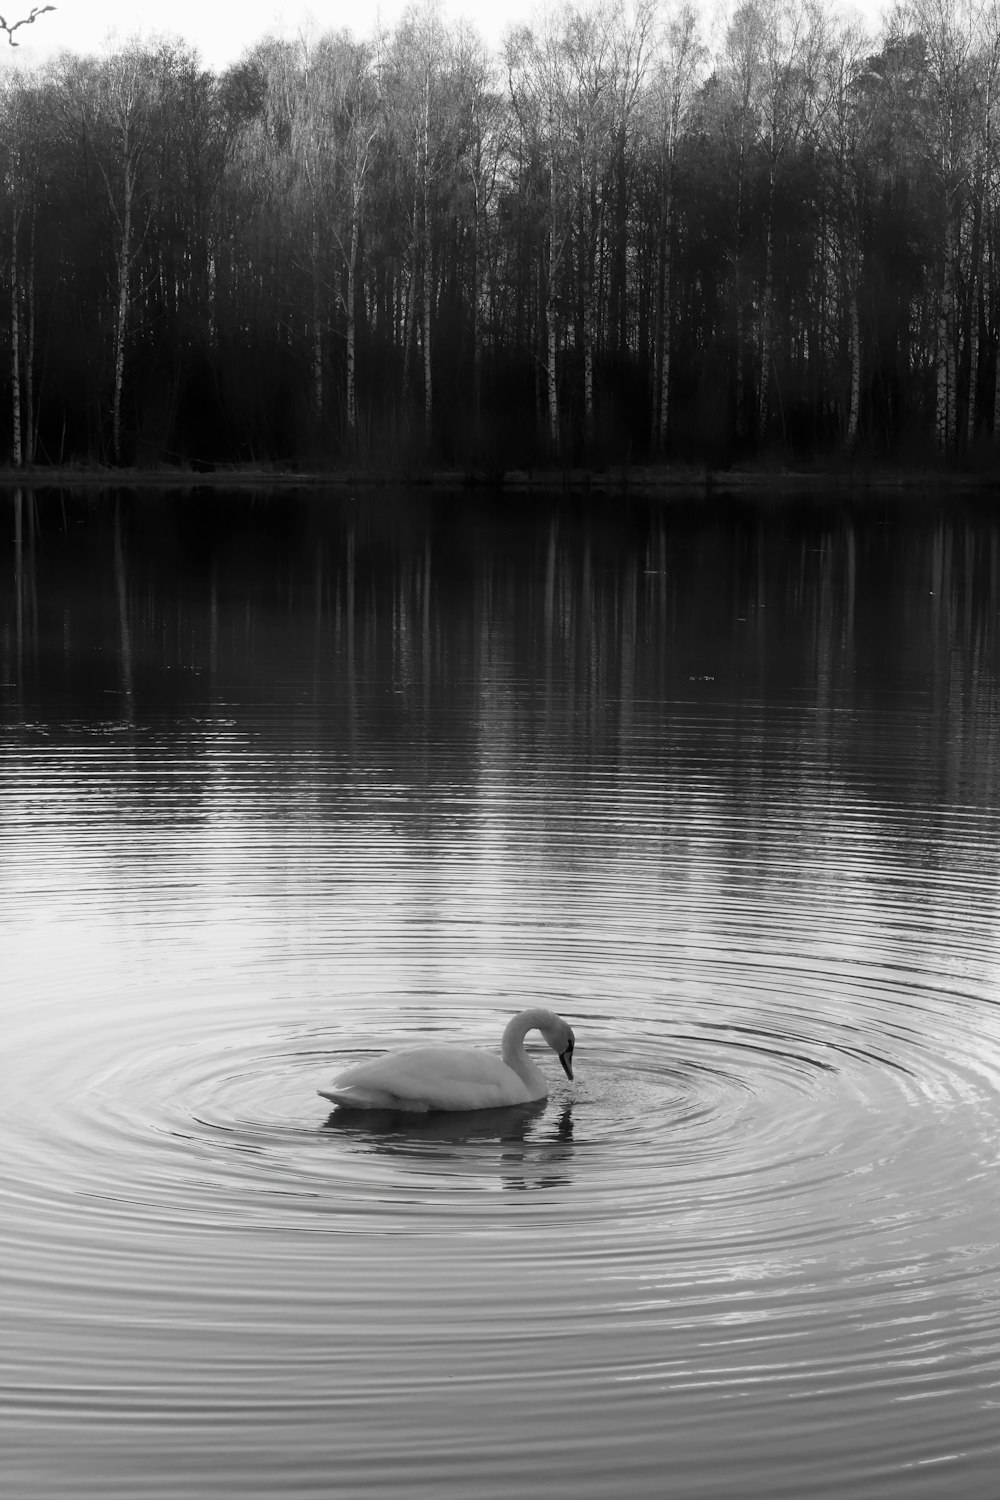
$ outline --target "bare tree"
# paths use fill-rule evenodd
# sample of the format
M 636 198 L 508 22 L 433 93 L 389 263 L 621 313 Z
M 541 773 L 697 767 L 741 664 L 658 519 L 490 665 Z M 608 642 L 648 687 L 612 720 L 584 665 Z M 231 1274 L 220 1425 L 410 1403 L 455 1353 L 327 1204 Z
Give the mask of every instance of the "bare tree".
M 6 186 L 10 201 L 10 246 L 9 269 L 10 288 L 12 459 L 15 468 L 34 459 L 35 428 L 34 417 L 34 357 L 35 306 L 34 295 L 35 235 L 40 170 L 38 157 L 39 127 L 36 105 L 37 95 L 31 81 L 15 76 L 9 80 L 3 99 L 7 141 Z M 18 45 L 14 33 L 56 7 L 49 5 L 33 8 L 28 16 L 10 24 L 0 15 L 0 31 L 6 32 L 11 48 Z M 29 228 L 26 277 L 19 243 L 26 220 Z M 22 392 L 26 408 L 22 410 Z
M 673 248 L 677 185 L 677 153 L 681 134 L 690 112 L 707 51 L 699 40 L 697 12 L 685 0 L 663 25 L 643 122 L 652 156 L 659 208 L 656 298 L 652 365 L 652 430 L 655 447 L 662 451 L 668 440 L 670 376 L 673 345 Z
M 346 231 L 340 238 L 341 253 L 346 266 L 346 288 L 344 296 L 346 332 L 345 420 L 349 441 L 354 442 L 357 426 L 356 374 L 356 345 L 358 264 L 363 200 L 373 159 L 374 147 L 384 119 L 384 111 L 379 97 L 371 50 L 362 44 L 356 44 L 345 34 L 340 43 L 341 68 L 338 73 L 338 115 L 341 127 L 339 137 L 343 187 L 342 194 L 346 204 Z
M 153 104 L 156 86 L 148 55 L 138 43 L 132 42 L 101 60 L 95 67 L 76 67 L 67 74 L 69 111 L 75 122 L 73 128 L 88 163 L 94 166 L 101 182 L 112 229 L 114 277 L 111 311 L 112 381 L 111 405 L 112 433 L 111 451 L 117 463 L 123 460 L 122 408 L 130 318 L 135 300 L 134 274 L 152 219 L 153 186 L 146 174 L 151 137 Z
M 822 12 L 807 7 L 803 0 L 750 0 L 740 10 L 740 58 L 752 124 L 763 156 L 766 180 L 764 267 L 760 303 L 757 407 L 759 432 L 766 432 L 769 410 L 774 334 L 774 242 L 775 198 L 779 172 L 802 136 L 818 98 L 817 75 L 824 42 Z
M 657 42 L 658 16 L 657 0 L 611 0 L 608 18 L 610 41 L 612 171 L 604 217 L 611 243 L 611 257 L 608 292 L 611 343 L 620 357 L 630 345 L 628 251 L 630 198 L 634 195 L 634 175 L 639 134 L 636 128 Z
M 40 170 L 38 148 L 40 133 L 34 91 L 29 80 L 18 74 L 5 76 L 0 94 L 0 118 L 3 141 L 3 187 L 8 200 L 9 255 L 7 265 L 9 280 L 11 400 L 11 451 L 14 468 L 33 458 L 33 425 L 34 309 L 33 287 L 35 226 Z M 27 253 L 27 277 L 22 252 L 23 233 L 26 222 L 29 229 Z
M 483 248 L 490 213 L 495 199 L 502 155 L 507 148 L 507 113 L 491 59 L 480 37 L 464 25 L 457 33 L 453 55 L 453 70 L 457 108 L 457 155 L 459 175 L 465 190 L 470 238 L 470 281 L 469 294 L 473 376 L 472 404 L 474 423 L 478 430 L 481 415 L 483 344 L 482 274 Z
M 424 0 L 406 12 L 384 60 L 385 76 L 382 91 L 389 117 L 387 125 L 411 174 L 412 212 L 410 239 L 411 297 L 419 286 L 423 382 L 423 412 L 425 440 L 431 439 L 434 406 L 432 344 L 436 291 L 433 236 L 437 196 L 448 197 L 454 186 L 455 147 L 453 102 L 448 89 L 449 40 L 437 0 Z
M 861 393 L 862 347 L 861 333 L 862 241 L 874 114 L 873 90 L 876 94 L 880 80 L 869 70 L 870 39 L 856 22 L 833 27 L 822 61 L 821 84 L 824 96 L 820 155 L 828 217 L 823 247 L 831 263 L 829 281 L 833 288 L 835 337 L 831 343 L 836 356 L 843 349 L 847 392 L 841 405 L 845 415 L 843 429 L 844 445 L 852 449 L 858 440 Z
M 981 348 L 981 327 L 988 327 L 987 308 L 987 291 L 984 262 L 989 255 L 994 261 L 990 279 L 995 287 L 998 280 L 998 248 L 997 244 L 1000 189 L 998 151 L 998 111 L 1000 107 L 1000 7 L 995 0 L 987 0 L 973 17 L 976 36 L 976 90 L 980 108 L 973 112 L 974 160 L 971 190 L 973 210 L 972 262 L 969 315 L 969 394 L 966 423 L 966 443 L 970 449 L 975 441 Z M 994 442 L 1000 442 L 1000 340 L 998 336 L 994 365 L 994 399 L 993 422 Z
M 549 445 L 553 453 L 558 452 L 560 441 L 558 362 L 559 336 L 559 279 L 572 229 L 573 190 L 568 111 L 569 75 L 563 35 L 555 17 L 545 15 L 537 33 L 525 27 L 511 33 L 506 42 L 506 57 L 512 106 L 525 134 L 536 143 L 546 176 L 546 263 L 545 286 L 546 376 Z
M 964 239 L 968 243 L 968 224 L 974 163 L 974 121 L 980 103 L 975 86 L 974 34 L 969 13 L 949 0 L 912 0 L 908 18 L 924 43 L 925 89 L 915 120 L 924 163 L 934 184 L 939 227 L 936 302 L 935 401 L 935 435 L 941 453 L 953 452 L 958 434 L 958 288 Z
M 272 235 L 286 249 L 292 263 L 308 281 L 309 297 L 304 333 L 309 350 L 312 423 L 314 432 L 321 432 L 325 409 L 324 337 L 329 323 L 328 295 L 329 261 L 326 227 L 330 219 L 335 155 L 330 102 L 329 59 L 323 47 L 301 35 L 294 43 L 273 44 L 259 50 L 259 60 L 265 87 L 264 107 L 248 121 L 238 146 L 242 170 L 257 187 Z

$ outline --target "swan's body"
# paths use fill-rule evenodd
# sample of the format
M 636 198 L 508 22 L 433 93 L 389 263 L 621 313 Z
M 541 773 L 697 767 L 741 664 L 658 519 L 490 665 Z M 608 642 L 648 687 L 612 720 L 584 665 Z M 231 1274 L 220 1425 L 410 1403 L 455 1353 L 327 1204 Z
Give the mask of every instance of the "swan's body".
M 500 1056 L 473 1047 L 434 1044 L 411 1047 L 358 1064 L 343 1073 L 320 1095 L 345 1108 L 394 1109 L 416 1112 L 459 1111 L 507 1107 L 547 1098 L 548 1081 L 523 1048 L 526 1032 L 537 1029 L 557 1054 L 568 1077 L 572 1079 L 573 1032 L 567 1023 L 552 1011 L 540 1007 L 522 1011 L 509 1022 L 503 1034 Z

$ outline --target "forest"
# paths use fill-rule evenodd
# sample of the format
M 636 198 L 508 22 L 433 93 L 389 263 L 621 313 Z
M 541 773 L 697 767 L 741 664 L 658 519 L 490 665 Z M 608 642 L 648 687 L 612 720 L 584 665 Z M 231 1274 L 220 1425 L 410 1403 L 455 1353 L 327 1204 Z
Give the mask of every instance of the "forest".
M 10 467 L 100 465 L 193 469 L 248 465 L 409 473 L 432 464 L 491 475 L 531 466 L 872 460 L 944 468 L 1000 465 L 1000 0 L 905 0 L 874 37 L 826 0 L 744 0 L 708 38 L 698 12 L 679 0 L 563 0 L 489 50 L 471 26 L 445 21 L 432 0 L 422 0 L 392 29 L 361 38 L 346 31 L 262 40 L 229 69 L 213 73 L 181 39 L 140 40 L 24 70 L 6 56 L 0 83 L 0 456 Z

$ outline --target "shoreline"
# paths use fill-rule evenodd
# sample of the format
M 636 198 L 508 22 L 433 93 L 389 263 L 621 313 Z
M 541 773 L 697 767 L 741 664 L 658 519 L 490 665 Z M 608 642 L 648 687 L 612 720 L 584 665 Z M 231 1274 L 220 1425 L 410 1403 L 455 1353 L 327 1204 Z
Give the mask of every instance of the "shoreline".
M 693 465 L 641 465 L 596 471 L 583 468 L 514 469 L 492 474 L 479 470 L 419 470 L 410 473 L 345 469 L 301 471 L 260 466 L 222 467 L 200 471 L 170 467 L 147 469 L 101 467 L 33 468 L 0 471 L 0 485 L 7 490 L 57 488 L 186 489 L 292 488 L 469 490 L 498 493 L 562 492 L 624 495 L 635 492 L 648 496 L 656 491 L 717 493 L 769 490 L 847 494 L 874 491 L 964 490 L 977 493 L 993 488 L 1000 492 L 1000 469 L 991 474 L 940 470 L 851 467 L 824 470 L 744 468 L 716 469 Z

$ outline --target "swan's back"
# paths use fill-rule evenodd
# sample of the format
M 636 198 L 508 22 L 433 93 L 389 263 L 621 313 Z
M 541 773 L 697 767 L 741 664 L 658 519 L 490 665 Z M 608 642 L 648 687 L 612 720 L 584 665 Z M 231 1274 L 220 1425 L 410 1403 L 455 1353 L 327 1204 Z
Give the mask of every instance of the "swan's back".
M 396 1109 L 423 1112 L 431 1110 L 463 1111 L 525 1103 L 535 1097 L 524 1082 L 499 1056 L 471 1047 L 429 1044 L 408 1048 L 361 1063 L 345 1071 L 322 1096 L 343 1107 Z

